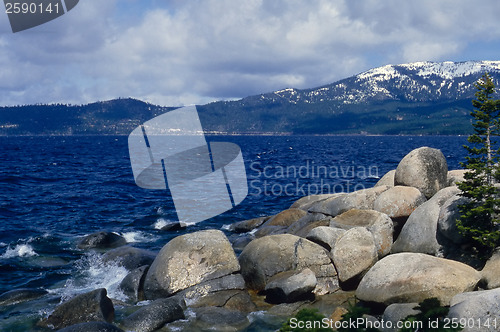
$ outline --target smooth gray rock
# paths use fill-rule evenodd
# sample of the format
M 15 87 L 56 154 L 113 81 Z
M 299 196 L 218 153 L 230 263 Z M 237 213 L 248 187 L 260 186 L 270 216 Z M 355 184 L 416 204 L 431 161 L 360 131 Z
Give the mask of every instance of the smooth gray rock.
M 421 311 L 413 309 L 418 306 L 418 303 L 395 303 L 386 307 L 382 317 L 382 320 L 386 322 L 392 322 L 392 328 L 387 328 L 383 329 L 383 332 L 398 332 L 398 329 L 396 327 L 398 322 L 404 321 L 406 317 L 417 314 Z
M 339 279 L 342 282 L 346 282 L 363 275 L 368 269 L 374 265 L 378 258 L 375 242 L 371 233 L 365 227 L 357 227 L 348 230 L 339 238 L 332 251 L 334 264 L 337 270 Z
M 379 258 L 383 257 L 388 254 L 391 250 L 393 239 L 394 225 L 392 219 L 384 213 L 373 210 L 366 210 L 352 209 L 334 218 L 330 223 L 330 227 L 345 229 L 347 230 L 356 227 L 365 227 L 371 232 L 377 249 L 377 253 Z
M 272 226 L 289 226 L 307 214 L 307 212 L 301 209 L 293 208 L 289 208 L 291 209 L 284 210 L 268 219 L 263 225 L 263 227 Z
M 127 317 L 120 323 L 124 330 L 129 331 L 133 331 L 148 332 L 157 330 L 166 324 L 177 320 L 185 318 L 184 313 L 185 305 L 182 300 L 177 297 L 169 297 L 171 298 L 160 299 L 156 300 L 149 304 L 140 308 L 132 314 Z
M 144 283 L 147 272 L 149 268 L 149 264 L 138 268 L 130 272 L 122 281 L 119 286 L 123 293 L 127 296 L 133 301 L 141 301 L 145 300 L 144 291 Z
M 492 289 L 500 287 L 500 251 L 498 248 L 488 260 L 483 268 L 481 272 L 482 280 L 485 284 L 487 289 Z
M 346 231 L 343 229 L 326 226 L 320 226 L 311 230 L 305 238 L 309 240 L 318 244 L 322 246 L 329 251 L 330 251 L 334 248 L 337 241 Z
M 218 230 L 205 230 L 179 236 L 173 239 L 164 246 L 159 253 L 152 264 L 146 276 L 144 288 L 145 295 L 147 299 L 155 299 L 172 295 L 184 289 L 209 280 L 232 274 L 240 270 L 240 266 L 230 243 L 224 234 Z
M 394 185 L 394 179 L 396 170 L 395 169 L 386 173 L 375 185 L 375 187 L 380 186 L 386 186 L 393 187 Z
M 467 170 L 461 169 L 458 170 L 452 170 L 448 171 L 448 185 L 451 186 L 457 185 L 457 183 L 462 182 L 466 179 L 464 177 Z
M 265 288 L 266 296 L 266 301 L 273 303 L 291 303 L 303 299 L 312 294 L 311 292 L 314 290 L 317 284 L 317 280 L 314 272 L 307 268 L 301 271 L 288 271 L 279 273 L 271 277 Z
M 124 332 L 123 330 L 109 323 L 103 322 L 89 322 L 87 323 L 82 323 L 74 325 L 58 330 L 58 332 Z
M 374 188 L 365 189 L 350 193 L 330 198 L 316 203 L 309 208 L 309 212 L 313 212 L 320 213 L 334 217 L 347 211 L 353 209 L 373 209 L 374 202 L 379 195 L 391 187 L 385 186 L 372 187 Z
M 341 195 L 344 195 L 342 194 L 319 194 L 317 195 L 311 195 L 303 197 L 294 202 L 290 207 L 291 208 L 298 208 L 306 211 L 314 204 L 320 201 L 326 200 L 326 199 Z
M 437 255 L 441 251 L 441 246 L 438 242 L 437 237 L 437 229 L 441 208 L 448 199 L 459 192 L 458 188 L 454 186 L 442 189 L 429 200 L 418 207 L 409 217 L 392 247 L 392 253 L 405 252 L 409 252 L 424 253 L 433 255 Z
M 318 282 L 314 292 L 317 296 L 333 292 L 339 289 L 338 282 L 337 273 L 328 255 L 328 251 L 319 245 L 304 238 L 289 234 L 282 234 L 280 235 L 272 235 L 257 239 L 248 244 L 240 255 L 239 259 L 241 267 L 241 272 L 249 289 L 260 291 L 265 289 L 266 285 L 271 277 L 281 272 L 293 270 L 300 270 L 308 268 L 314 272 Z
M 288 234 L 291 234 L 303 237 L 307 236 L 310 231 L 316 227 L 328 225 L 331 217 L 325 215 L 320 213 L 308 213 L 288 227 L 287 227 L 285 232 Z
M 427 147 L 422 147 L 412 151 L 403 158 L 396 169 L 395 178 L 395 185 L 414 187 L 420 190 L 428 199 L 440 190 L 448 186 L 448 168 L 446 159 L 440 150 Z
M 453 196 L 446 201 L 441 208 L 438 221 L 438 230 L 442 235 L 456 244 L 463 244 L 467 242 L 464 236 L 460 233 L 456 224 L 456 220 L 460 218 L 459 205 L 463 204 L 467 202 L 467 198 L 458 195 L 458 194 Z
M 417 188 L 401 186 L 395 186 L 380 194 L 374 202 L 374 210 L 387 214 L 390 218 L 399 218 L 408 217 L 416 208 L 427 200 L 425 197 Z
M 100 232 L 93 233 L 84 237 L 78 244 L 78 249 L 103 249 L 114 248 L 122 246 L 128 244 L 125 238 L 117 234 L 110 232 L 106 232 L 102 231 Z
M 110 263 L 115 262 L 124 267 L 130 271 L 145 265 L 151 265 L 156 255 L 152 252 L 147 250 L 133 247 L 129 246 L 123 246 L 118 248 L 111 250 L 104 254 L 102 259 L 103 263 Z
M 0 306 L 4 306 L 16 304 L 37 299 L 49 293 L 45 290 L 41 289 L 35 289 L 23 288 L 21 289 L 17 289 L 5 292 L 0 295 Z
M 238 233 L 244 233 L 249 232 L 256 228 L 260 226 L 271 217 L 267 216 L 263 216 L 265 217 L 260 217 L 242 221 L 234 223 L 230 225 L 229 230 Z
M 80 323 L 96 321 L 101 321 L 111 323 L 114 318 L 114 307 L 112 301 L 108 298 L 106 289 L 102 288 L 90 292 L 78 295 L 63 303 L 56 307 L 55 309 L 49 317 L 41 322 L 41 326 L 52 326 L 56 329 L 59 329 Z
M 356 291 L 357 298 L 364 301 L 381 303 L 387 305 L 394 303 L 401 303 L 420 302 L 428 298 L 437 297 L 444 306 L 449 304 L 452 297 L 457 294 L 475 289 L 480 279 L 480 273 L 471 267 L 462 263 L 446 259 L 418 253 L 400 253 L 387 256 L 378 262 L 365 274 Z
M 500 330 L 500 289 L 489 290 L 463 293 L 455 296 L 451 299 L 450 308 L 448 315 L 449 318 L 458 320 L 462 319 L 467 322 L 469 322 L 462 331 L 467 332 L 474 332 L 479 331 L 483 332 L 496 331 Z

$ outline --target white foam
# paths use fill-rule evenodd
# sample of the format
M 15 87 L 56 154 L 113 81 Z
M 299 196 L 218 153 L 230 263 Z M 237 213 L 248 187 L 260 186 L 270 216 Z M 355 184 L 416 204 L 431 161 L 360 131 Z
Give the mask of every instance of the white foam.
M 121 282 L 129 272 L 127 269 L 115 262 L 103 262 L 100 255 L 95 253 L 90 253 L 75 263 L 75 269 L 71 278 L 67 280 L 62 288 L 53 290 L 53 292 L 61 296 L 63 302 L 75 295 L 91 291 L 100 288 L 106 288 L 108 297 L 126 302 L 127 298 L 119 288 Z
M 160 230 L 164 227 L 169 223 L 168 221 L 162 218 L 159 218 L 154 224 L 154 228 Z
M 30 257 L 39 255 L 34 251 L 34 250 L 32 246 L 28 244 L 19 244 L 14 247 L 15 248 L 8 247 L 5 253 L 0 256 L 0 258 L 6 259 L 10 258 L 19 257 Z
M 226 230 L 230 230 L 232 224 L 226 224 L 222 225 L 221 229 Z
M 153 242 L 157 240 L 158 238 L 153 236 L 150 234 L 144 232 L 138 231 L 133 231 L 131 232 L 126 232 L 121 234 L 122 238 L 123 236 L 127 242 L 128 243 L 132 243 L 143 242 L 141 243 Z

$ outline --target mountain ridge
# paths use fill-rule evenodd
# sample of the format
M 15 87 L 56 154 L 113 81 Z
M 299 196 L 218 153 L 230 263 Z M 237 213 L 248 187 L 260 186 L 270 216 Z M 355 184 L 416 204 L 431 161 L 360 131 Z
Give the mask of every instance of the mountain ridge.
M 427 61 L 377 67 L 327 85 L 308 89 L 289 88 L 247 97 L 232 101 L 218 101 L 197 107 L 204 130 L 210 133 L 239 134 L 260 134 L 264 133 L 285 134 L 468 134 L 471 129 L 469 112 L 472 108 L 471 101 L 476 90 L 474 84 L 485 72 L 489 72 L 498 87 L 500 80 L 500 61 L 431 62 Z M 0 107 L 0 135 L 127 135 L 137 126 L 153 117 L 175 108 L 153 105 L 133 98 L 122 98 L 83 105 L 30 105 L 11 107 Z

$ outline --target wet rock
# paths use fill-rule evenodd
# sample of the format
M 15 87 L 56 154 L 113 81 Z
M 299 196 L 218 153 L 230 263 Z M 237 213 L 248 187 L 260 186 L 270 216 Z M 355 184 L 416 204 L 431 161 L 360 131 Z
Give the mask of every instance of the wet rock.
M 185 318 L 184 313 L 185 305 L 181 299 L 177 297 L 169 297 L 171 298 L 159 299 L 154 301 L 147 305 L 142 307 L 132 314 L 127 317 L 120 323 L 124 330 L 129 331 L 135 331 L 148 332 L 157 330 L 166 324 L 177 320 Z
M 455 261 L 418 253 L 399 253 L 387 256 L 378 262 L 365 274 L 356 291 L 356 296 L 363 301 L 381 303 L 387 305 L 394 303 L 420 302 L 425 299 L 434 297 L 438 298 L 443 305 L 448 305 L 452 297 L 457 294 L 475 289 L 480 279 L 480 273 L 469 266 Z
M 462 331 L 467 332 L 471 332 L 482 331 L 480 332 L 498 331 L 499 327 L 500 305 L 500 289 L 489 290 L 463 293 L 457 295 L 452 298 L 448 315 L 449 318 L 468 322 Z
M 115 248 L 128 244 L 125 238 L 117 234 L 111 232 L 107 232 L 101 231 L 102 232 L 97 232 L 86 236 L 78 243 L 77 247 L 80 249 L 102 249 Z
M 260 226 L 270 218 L 269 216 L 264 216 L 266 217 L 260 217 L 242 221 L 234 223 L 230 225 L 229 230 L 238 233 L 244 233 L 249 232 L 256 228 Z
M 412 151 L 403 158 L 396 169 L 395 176 L 395 185 L 414 187 L 420 190 L 428 199 L 440 190 L 448 186 L 448 168 L 446 160 L 443 154 L 440 150 L 427 147 L 422 147 Z
M 4 306 L 16 304 L 37 299 L 49 293 L 45 290 L 41 289 L 35 289 L 23 288 L 21 289 L 17 289 L 5 292 L 0 295 L 0 306 Z
M 378 257 L 380 258 L 386 255 L 390 252 L 392 246 L 393 240 L 394 224 L 390 217 L 384 213 L 373 210 L 366 210 L 352 209 L 334 218 L 330 223 L 330 227 L 338 228 L 346 230 L 357 227 L 364 227 L 372 233 L 377 250 Z
M 124 278 L 120 284 L 120 288 L 126 296 L 128 296 L 131 300 L 136 302 L 145 300 L 144 291 L 144 283 L 147 272 L 149 268 L 149 264 L 138 268 L 132 271 Z
M 394 187 L 394 179 L 396 170 L 395 169 L 386 173 L 375 185 L 375 187 L 380 186 L 385 186 Z
M 380 194 L 374 203 L 374 210 L 387 214 L 390 218 L 398 218 L 407 217 L 420 205 L 426 201 L 425 196 L 417 189 L 412 187 L 396 186 Z
M 187 226 L 188 225 L 182 222 L 168 222 L 167 224 L 160 228 L 162 229 L 159 230 L 164 231 L 177 231 L 183 229 L 185 229 Z
M 314 272 L 317 279 L 318 283 L 314 291 L 315 295 L 322 295 L 338 290 L 338 281 L 336 271 L 325 249 L 319 245 L 303 238 L 288 234 L 283 234 L 279 235 L 272 235 L 257 239 L 248 244 L 239 257 L 241 268 L 241 272 L 248 288 L 259 291 L 264 290 L 270 278 L 281 272 L 299 269 L 300 270 L 308 268 Z
M 279 273 L 270 278 L 265 288 L 266 296 L 266 300 L 271 303 L 290 303 L 305 299 L 310 297 L 317 284 L 317 280 L 315 274 L 309 269 L 307 268 L 301 271 L 288 271 Z
M 103 255 L 102 261 L 105 263 L 117 262 L 121 266 L 125 267 L 126 269 L 130 271 L 145 265 L 151 265 L 156 256 L 153 252 L 143 249 L 133 247 L 129 246 L 124 246 L 109 251 Z
M 163 247 L 152 264 L 146 276 L 144 290 L 147 299 L 154 299 L 169 296 L 182 290 L 200 283 L 235 273 L 240 270 L 240 266 L 230 243 L 224 234 L 218 230 L 205 230 L 179 236 L 173 239 Z
M 123 330 L 111 324 L 103 322 L 89 322 L 87 323 L 82 323 L 74 325 L 58 330 L 58 332 L 124 332 Z
M 346 231 L 343 229 L 335 228 L 327 226 L 320 226 L 311 230 L 305 238 L 309 240 L 318 244 L 322 246 L 329 251 L 333 249 L 337 241 Z
M 392 253 L 405 252 L 409 252 L 424 253 L 436 255 L 440 252 L 441 246 L 437 239 L 437 229 L 441 208 L 449 198 L 458 193 L 458 188 L 453 186 L 442 189 L 432 197 L 429 201 L 425 202 L 421 205 L 412 213 L 403 227 L 397 239 L 392 246 Z
M 337 269 L 339 280 L 342 282 L 347 282 L 360 277 L 376 262 L 378 257 L 375 242 L 371 233 L 365 227 L 357 227 L 348 230 L 339 238 L 332 251 L 334 264 Z
M 47 327 L 52 325 L 55 329 L 59 329 L 80 323 L 96 321 L 112 322 L 114 318 L 114 309 L 112 301 L 108 298 L 106 289 L 102 288 L 90 292 L 78 295 L 63 303 L 56 307 L 53 313 L 45 320 L 41 322 L 41 325 Z
M 318 202 L 309 208 L 309 212 L 313 212 L 320 213 L 334 217 L 347 211 L 352 209 L 373 210 L 375 201 L 379 195 L 391 187 L 386 186 L 372 187 L 374 188 L 365 189 L 331 198 Z

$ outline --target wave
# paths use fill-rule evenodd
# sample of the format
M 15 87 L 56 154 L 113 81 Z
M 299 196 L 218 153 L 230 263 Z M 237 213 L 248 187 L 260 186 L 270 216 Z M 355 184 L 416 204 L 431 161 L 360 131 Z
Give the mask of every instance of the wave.
M 18 257 L 27 257 L 38 256 L 38 255 L 30 244 L 18 244 L 13 248 L 9 246 L 4 254 L 0 255 L 1 260 L 2 259 L 6 259 Z
M 152 235 L 145 232 L 139 231 L 132 231 L 130 232 L 126 232 L 119 234 L 123 237 L 124 237 L 128 244 L 129 243 L 136 243 L 140 242 L 145 243 L 153 242 L 159 239 L 159 237 L 153 236 Z

